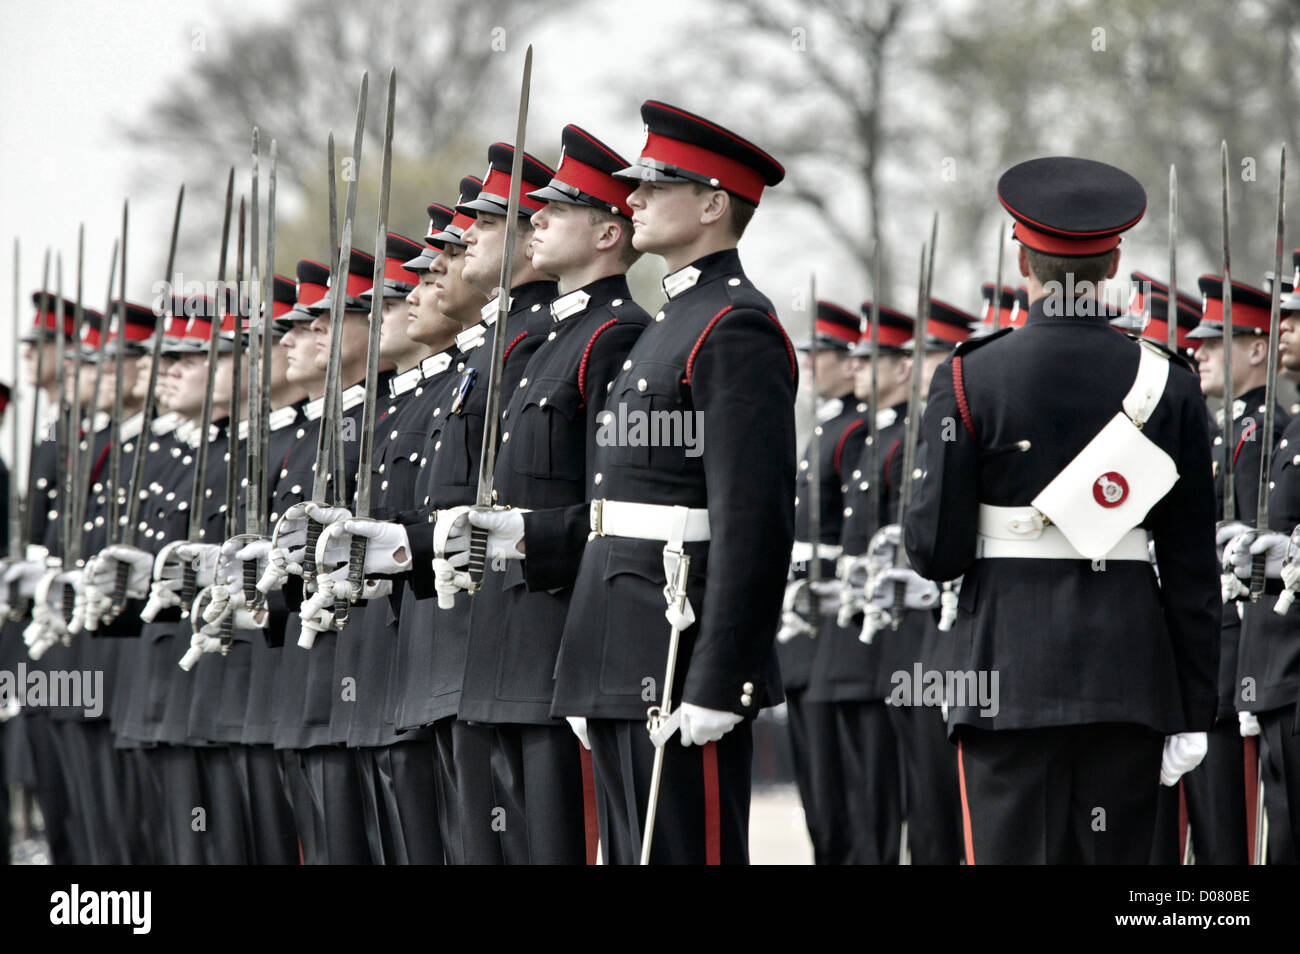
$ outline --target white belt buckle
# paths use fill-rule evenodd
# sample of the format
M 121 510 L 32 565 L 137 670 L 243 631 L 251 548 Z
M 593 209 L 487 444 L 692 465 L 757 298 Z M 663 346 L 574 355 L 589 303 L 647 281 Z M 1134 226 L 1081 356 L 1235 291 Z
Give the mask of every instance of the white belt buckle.
M 604 536 L 603 525 L 603 498 L 592 499 L 589 518 L 589 525 L 592 532 L 599 536 Z

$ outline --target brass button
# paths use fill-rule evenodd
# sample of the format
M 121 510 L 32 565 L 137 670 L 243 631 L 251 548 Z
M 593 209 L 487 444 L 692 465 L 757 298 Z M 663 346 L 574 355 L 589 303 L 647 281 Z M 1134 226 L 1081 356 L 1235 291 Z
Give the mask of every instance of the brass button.
M 648 383 L 645 378 L 638 380 L 636 387 L 638 391 L 643 392 L 647 391 Z

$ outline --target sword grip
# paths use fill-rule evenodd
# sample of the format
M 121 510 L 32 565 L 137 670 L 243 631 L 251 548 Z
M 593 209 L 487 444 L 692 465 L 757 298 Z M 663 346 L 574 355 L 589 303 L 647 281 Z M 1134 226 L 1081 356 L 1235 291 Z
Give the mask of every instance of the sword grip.
M 11 621 L 20 622 L 26 619 L 30 616 L 31 608 L 31 598 L 24 596 L 18 596 L 13 602 L 9 617 Z
M 64 585 L 62 590 L 61 599 L 61 609 L 64 622 L 70 622 L 73 616 L 75 601 L 75 593 L 72 587 L 68 585 Z
M 306 532 L 306 546 L 303 558 L 303 572 L 304 590 L 310 594 L 315 588 L 316 568 L 316 547 L 322 528 L 320 524 L 308 517 Z
M 258 577 L 256 561 L 242 561 L 242 580 L 244 597 L 251 610 L 259 609 L 264 596 L 257 588 Z
M 353 601 L 359 599 L 363 591 L 364 581 L 364 567 L 367 549 L 367 538 L 358 536 L 353 536 L 350 547 L 348 580 L 350 597 Z
M 890 629 L 894 631 L 898 630 L 901 624 L 901 621 L 906 610 L 906 585 L 897 581 L 896 580 L 894 590 L 894 597 L 890 623 Z
M 347 599 L 336 597 L 333 604 L 333 612 L 335 628 L 340 631 L 347 625 L 349 618 L 350 605 Z
M 1252 569 L 1250 583 L 1250 602 L 1258 602 L 1264 593 L 1265 583 L 1266 553 L 1255 554 L 1252 560 Z
M 220 632 L 221 654 L 224 656 L 228 655 L 232 641 L 233 633 L 233 625 L 234 611 L 232 610 L 222 618 Z
M 470 534 L 468 571 L 470 582 L 469 592 L 475 592 L 481 584 L 486 570 L 488 541 L 489 535 L 487 529 L 472 526 Z
M 119 561 L 116 567 L 114 586 L 109 613 L 103 622 L 110 622 L 118 617 L 124 609 L 130 570 L 129 564 Z
M 181 618 L 189 618 L 197 587 L 197 574 L 196 570 L 191 562 L 186 561 L 182 568 L 182 583 L 180 599 Z

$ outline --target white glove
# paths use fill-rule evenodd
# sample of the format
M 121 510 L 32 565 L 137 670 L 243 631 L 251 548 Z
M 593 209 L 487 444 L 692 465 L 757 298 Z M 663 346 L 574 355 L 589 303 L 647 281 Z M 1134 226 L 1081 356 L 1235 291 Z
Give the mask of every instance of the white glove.
M 1252 574 L 1252 564 L 1255 557 L 1261 554 L 1265 555 L 1265 578 L 1281 578 L 1282 565 L 1290 535 L 1270 530 L 1251 531 L 1237 538 L 1243 541 L 1243 545 L 1239 546 L 1234 545 L 1231 551 L 1233 572 L 1240 579 L 1249 580 Z M 1229 551 L 1224 551 L 1226 560 Z
M 514 508 L 488 510 L 469 510 L 468 517 L 469 523 L 473 526 L 488 531 L 487 552 L 489 561 L 505 559 L 518 560 L 525 556 L 520 547 L 524 537 L 525 527 L 523 515 L 527 510 Z
M 135 547 L 118 544 L 107 547 L 86 565 L 86 581 L 88 586 L 104 594 L 112 596 L 120 563 L 129 566 L 125 596 L 132 599 L 143 599 L 148 596 L 154 565 L 154 555 Z
M 30 599 L 35 597 L 36 587 L 46 574 L 47 568 L 44 562 L 21 560 L 12 563 L 4 573 L 4 583 L 10 587 L 11 601 L 13 594 Z
M 682 703 L 679 710 L 680 716 L 679 732 L 682 746 L 701 745 L 718 740 L 742 721 L 743 717 L 731 712 L 715 710 L 686 703 Z
M 468 564 L 469 556 L 468 551 L 462 551 L 447 558 L 435 558 L 432 562 L 435 578 L 435 588 L 440 609 L 454 609 L 456 593 L 469 589 L 471 582 L 469 573 L 464 569 Z
M 882 610 L 893 610 L 896 588 L 900 585 L 904 587 L 904 604 L 907 609 L 928 610 L 938 603 L 940 596 L 940 587 L 935 583 L 922 577 L 909 567 L 890 567 L 879 572 L 872 581 L 868 594 L 868 599 L 871 604 Z
M 1218 524 L 1216 528 L 1216 545 L 1221 563 L 1225 555 L 1225 547 L 1234 539 L 1242 534 L 1250 531 L 1253 527 L 1241 521 L 1236 520 Z
M 298 646 L 304 649 L 311 649 L 318 634 L 334 630 L 333 596 L 331 591 L 316 589 L 302 604 L 298 612 L 302 625 Z
M 390 595 L 392 591 L 392 581 L 387 579 L 372 579 L 363 577 L 361 593 L 353 593 L 349 578 L 349 567 L 346 563 L 326 573 L 321 573 L 316 576 L 317 592 L 325 594 L 331 599 L 344 599 L 355 602 L 381 598 Z
M 1300 562 L 1294 563 L 1284 563 L 1281 569 L 1281 578 L 1284 585 L 1284 590 L 1278 597 L 1273 610 L 1280 615 L 1286 615 L 1295 600 L 1297 589 L 1300 589 Z
M 1162 758 L 1160 777 L 1161 784 L 1170 787 L 1177 784 L 1182 775 L 1194 769 L 1201 763 L 1208 749 L 1208 738 L 1206 732 L 1183 732 L 1166 737 Z
M 582 745 L 586 750 L 590 751 L 591 747 L 588 734 L 587 721 L 585 717 L 566 717 L 566 720 Z
M 901 543 L 901 528 L 896 524 L 890 524 L 882 527 L 873 534 L 868 546 L 868 554 L 872 562 L 879 566 L 891 565 L 894 561 L 895 553 Z
M 408 571 L 412 566 L 411 551 L 405 526 L 397 523 L 360 518 L 351 518 L 325 527 L 317 551 L 318 565 L 336 566 L 350 562 L 352 536 L 366 538 L 366 548 L 363 572 L 367 574 L 395 574 Z
M 34 602 L 48 611 L 48 625 L 61 636 L 71 635 L 73 631 L 68 628 L 72 620 L 64 619 L 64 590 L 70 587 L 74 595 L 72 616 L 75 620 L 77 616 L 77 597 L 80 593 L 82 573 L 81 569 L 62 570 L 50 568 L 37 586 L 34 595 Z
M 53 629 L 50 610 L 42 605 L 33 605 L 32 620 L 24 630 L 23 638 L 28 650 L 29 657 L 34 660 L 39 660 L 49 648 L 57 644 L 60 640 L 59 633 Z
M 202 613 L 202 618 L 205 624 L 200 628 L 205 634 L 219 634 L 222 622 L 231 612 L 235 613 L 233 627 L 237 629 L 264 629 L 268 621 L 268 614 L 265 607 L 260 607 L 255 611 L 250 608 L 241 583 L 233 585 L 217 583 L 210 588 L 210 598 Z
M 190 647 L 182 657 L 178 664 L 185 671 L 190 671 L 199 660 L 203 654 L 220 652 L 221 646 L 221 639 L 217 636 L 210 635 L 203 631 L 192 634 Z
M 1242 738 L 1246 738 L 1260 735 L 1260 725 L 1256 717 L 1253 713 L 1242 711 L 1237 712 L 1239 723 L 1239 732 Z

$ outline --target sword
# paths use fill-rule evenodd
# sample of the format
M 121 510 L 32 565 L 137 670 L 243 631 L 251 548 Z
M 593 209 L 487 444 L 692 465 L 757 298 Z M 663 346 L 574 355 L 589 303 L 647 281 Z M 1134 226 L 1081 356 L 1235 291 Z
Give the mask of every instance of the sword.
M 122 529 L 121 520 L 126 494 L 121 484 L 121 444 L 120 429 L 123 399 L 123 381 L 125 370 L 125 353 L 127 308 L 125 296 L 127 284 L 128 203 L 123 203 L 119 266 L 119 302 L 117 332 L 117 344 L 114 357 L 115 369 L 115 381 L 113 407 L 110 423 L 109 449 L 109 483 L 112 489 L 110 500 L 110 522 L 107 528 L 107 539 L 110 545 L 116 543 L 121 539 Z
M 211 421 L 220 328 L 223 318 L 224 294 L 219 292 L 210 332 L 206 386 L 195 458 L 195 467 L 192 485 L 187 540 L 195 543 L 200 539 L 206 483 L 209 435 Z M 217 282 L 219 291 L 224 285 L 233 196 L 234 167 L 230 168 L 227 182 Z M 181 599 L 182 618 L 188 617 L 196 588 L 196 568 L 187 560 L 183 568 Z
M 228 448 L 226 466 L 224 540 L 232 539 L 238 533 L 238 508 L 240 467 L 238 458 L 242 395 L 243 334 L 245 326 L 244 266 L 245 262 L 246 218 L 245 200 L 241 195 L 238 217 L 234 307 L 235 318 L 232 339 L 232 361 L 230 405 L 228 423 Z M 228 655 L 233 635 L 233 613 L 228 613 L 222 619 L 220 627 L 220 649 L 223 656 Z M 194 620 L 196 626 L 200 625 L 199 618 L 195 613 Z
M 142 492 L 144 487 L 145 464 L 149 451 L 148 434 L 156 408 L 156 391 L 163 340 L 166 329 L 165 322 L 156 327 L 152 343 L 152 357 L 149 373 L 147 394 L 143 411 L 141 435 L 137 442 L 136 452 L 132 462 L 131 488 L 126 521 L 122 528 L 121 543 L 127 546 L 134 545 Z M 174 287 L 174 270 L 184 192 L 183 184 L 178 191 L 165 273 L 165 282 L 169 290 Z M 116 569 L 115 583 L 108 617 L 110 621 L 119 615 L 125 604 L 125 596 L 130 567 L 121 562 Z M 110 269 L 110 301 L 111 297 L 111 273 Z
M 869 329 L 871 356 L 869 405 L 868 412 L 868 445 L 871 449 L 868 476 L 867 500 L 868 512 L 867 516 L 868 540 L 878 528 L 880 505 L 879 500 L 878 461 L 878 428 L 877 419 L 879 395 L 879 380 L 877 358 L 879 342 L 879 324 L 881 287 L 881 249 L 878 242 L 873 253 L 873 273 L 872 296 L 869 312 Z
M 1177 352 L 1177 335 L 1178 321 L 1176 244 L 1177 240 L 1177 178 L 1175 165 L 1171 163 L 1169 173 L 1169 210 L 1168 233 L 1169 257 L 1169 301 L 1167 311 L 1167 346 L 1170 351 Z
M 513 259 L 518 227 L 518 213 L 522 183 L 522 170 L 532 65 L 532 47 L 530 43 L 525 54 L 511 172 L 511 184 L 508 199 L 506 230 L 498 287 L 497 312 L 488 385 L 486 415 L 479 469 L 476 508 L 490 510 L 493 506 L 492 496 L 496 455 L 507 318 L 509 312 Z M 474 593 L 481 584 L 486 566 L 488 531 L 474 526 L 471 530 L 468 569 L 470 581 L 469 592 Z
M 56 350 L 58 393 L 59 397 L 55 425 L 56 463 L 56 494 L 61 496 L 65 492 L 67 469 L 67 432 L 68 396 L 67 389 L 65 326 L 65 305 L 63 296 L 62 267 L 61 252 L 56 254 L 56 320 L 58 331 Z M 57 535 L 59 555 L 65 568 L 71 568 L 67 549 L 67 525 L 63 517 L 64 507 L 60 507 Z
M 1225 139 L 1221 144 L 1223 255 L 1223 309 L 1224 445 L 1224 487 L 1223 522 L 1228 523 L 1236 520 L 1233 406 L 1234 398 L 1232 359 L 1232 291 L 1230 275 L 1229 206 L 1229 176 L 1227 143 Z M 1176 291 L 1171 289 L 1170 312 L 1176 316 Z
M 349 271 L 366 108 L 368 73 L 363 73 L 359 90 L 354 133 L 353 167 L 348 186 L 340 244 L 330 252 L 335 265 L 331 280 L 330 338 L 322 416 L 320 422 L 313 486 L 312 500 L 324 504 L 332 475 L 334 479 L 334 501 L 345 503 L 346 489 L 342 479 L 341 396 L 340 378 L 343 322 L 345 309 L 346 282 Z M 322 527 L 308 516 L 303 570 L 304 590 L 313 592 L 316 576 L 316 547 Z
M 1005 222 L 999 225 L 998 249 L 996 259 L 995 283 L 991 302 L 992 316 L 992 329 L 995 333 L 1000 327 L 1001 279 L 1003 269 L 1003 264 L 1005 244 Z
M 114 309 L 114 283 L 116 278 L 117 260 L 119 249 L 119 239 L 114 239 L 110 262 L 108 287 L 105 307 L 102 313 L 100 335 L 97 349 L 95 375 L 92 390 L 92 409 L 90 415 L 92 423 L 92 430 L 102 388 L 103 367 L 106 362 L 106 345 L 111 325 L 111 319 Z M 74 527 L 82 526 L 88 501 L 91 471 L 93 467 L 93 455 L 87 454 L 79 469 L 80 492 L 74 495 L 73 502 L 77 509 L 77 514 L 73 522 Z
M 383 291 L 386 267 L 387 225 L 391 181 L 392 145 L 395 109 L 396 71 L 391 68 L 388 81 L 387 107 L 383 149 L 370 316 L 369 320 L 366 377 L 360 452 L 356 481 L 356 492 L 353 512 L 359 518 L 369 517 L 371 510 L 371 470 L 378 389 L 380 338 L 383 316 Z M 348 579 L 348 599 L 354 602 L 361 596 L 364 580 L 364 564 L 366 552 L 366 537 L 353 537 L 350 548 Z M 347 602 L 342 603 L 343 613 L 339 619 L 339 604 L 335 603 L 335 623 L 341 628 L 347 623 Z
M 922 408 L 921 380 L 926 353 L 926 337 L 930 304 L 930 290 L 933 274 L 934 247 L 937 236 L 938 212 L 933 216 L 929 247 L 922 246 L 917 317 L 914 328 L 911 378 L 905 436 L 903 466 L 897 522 L 901 532 L 906 510 L 910 506 Z M 905 611 L 906 587 L 895 583 L 893 612 L 890 623 L 891 630 L 898 630 Z M 901 537 L 894 555 L 894 565 L 901 568 L 908 565 Z
M 1274 446 L 1274 429 L 1280 326 L 1280 297 L 1285 223 L 1286 147 L 1283 143 L 1280 154 L 1274 279 L 1271 290 L 1270 331 L 1269 331 L 1263 443 L 1259 477 L 1256 528 L 1261 532 L 1268 530 L 1269 518 L 1270 477 Z M 1253 558 L 1250 585 L 1250 600 L 1257 603 L 1264 593 L 1266 554 L 1260 553 Z
M 818 347 L 816 323 L 817 319 L 816 274 L 810 273 L 809 282 L 809 306 L 811 314 L 810 356 L 811 416 L 811 430 L 809 464 L 809 534 L 812 550 L 807 577 L 809 596 L 809 622 L 814 636 L 818 633 L 820 625 L 820 598 L 817 587 L 821 580 L 821 566 L 820 555 L 821 537 L 820 438 L 821 428 L 818 413 L 818 403 L 819 397 L 817 367 Z
M 21 279 L 19 238 L 15 237 L 13 244 L 13 283 L 12 287 L 14 324 L 13 345 L 11 355 L 11 380 L 13 384 L 9 413 L 11 420 L 9 456 L 14 469 L 9 482 L 8 512 L 9 518 L 9 560 L 14 561 L 21 559 L 23 554 L 24 495 L 19 493 L 17 475 L 19 455 L 20 417 L 19 395 L 21 391 L 19 372 L 19 361 L 21 325 L 19 286 Z
M 258 129 L 255 125 L 252 132 L 252 162 L 250 218 L 250 285 L 248 328 L 249 341 L 248 360 L 248 436 L 246 441 L 245 474 L 245 528 L 247 533 L 252 534 L 259 521 L 256 470 L 262 438 L 262 388 L 261 383 L 264 328 L 270 312 L 255 321 L 255 307 L 260 311 L 260 303 L 253 297 L 261 292 L 259 265 L 259 227 L 260 146 Z M 268 274 L 268 285 L 273 288 L 273 278 Z
M 70 397 L 68 463 L 65 487 L 61 488 L 65 503 L 61 510 L 61 519 L 66 522 L 66 532 L 69 549 L 64 565 L 69 568 L 80 561 L 80 522 L 78 517 L 81 507 L 78 497 L 80 466 L 80 449 L 84 440 L 93 440 L 93 423 L 98 396 L 94 397 L 91 409 L 91 424 L 88 430 L 85 425 L 81 400 L 80 375 L 80 345 L 84 315 L 83 303 L 84 287 L 84 224 L 80 224 L 78 233 L 76 280 L 76 294 L 73 319 L 74 364 L 73 387 Z M 72 595 L 65 586 L 64 595 L 65 620 L 71 620 Z
M 45 492 L 35 486 L 35 464 L 42 437 L 40 430 L 40 412 L 39 399 L 45 364 L 45 318 L 49 305 L 50 250 L 47 246 L 44 254 L 41 287 L 38 308 L 39 334 L 36 341 L 37 355 L 37 373 L 34 385 L 32 410 L 30 422 L 29 454 L 27 465 L 27 478 L 25 486 L 28 495 Z M 25 618 L 30 610 L 30 599 L 20 595 L 12 600 L 9 618 L 16 622 Z M 24 511 L 24 519 L 21 529 L 21 556 L 25 556 L 31 528 L 29 513 Z

